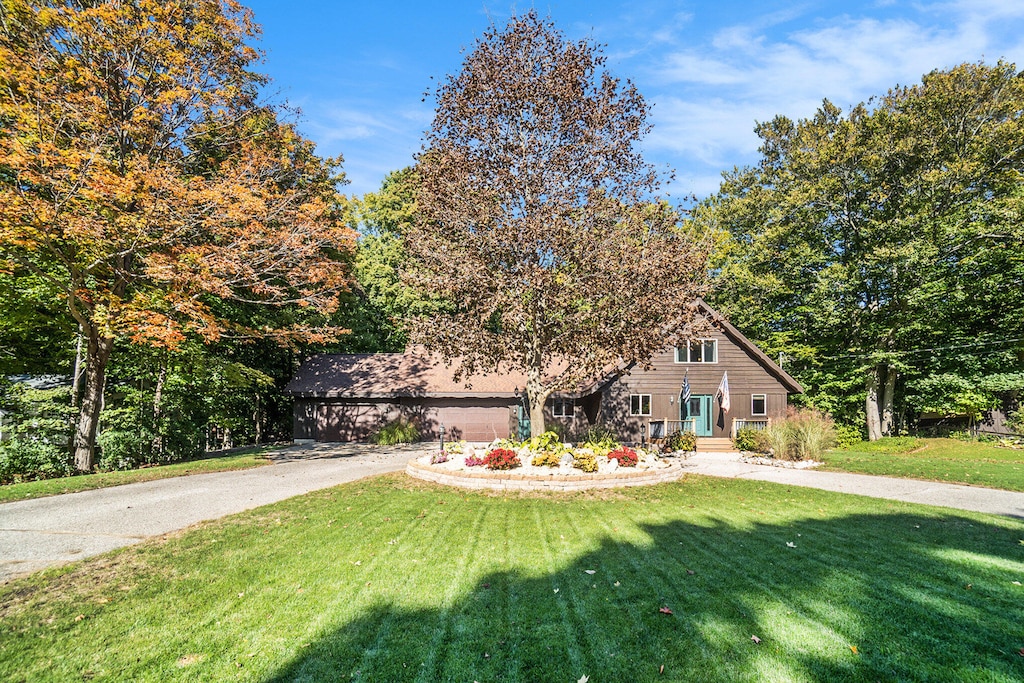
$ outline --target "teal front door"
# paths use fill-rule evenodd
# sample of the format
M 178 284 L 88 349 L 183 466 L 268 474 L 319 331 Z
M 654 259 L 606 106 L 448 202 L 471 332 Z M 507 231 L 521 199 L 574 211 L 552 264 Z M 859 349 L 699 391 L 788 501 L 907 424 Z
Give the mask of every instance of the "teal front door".
M 531 430 L 531 422 L 528 411 L 524 405 L 519 405 L 517 408 L 517 433 L 516 437 L 521 441 L 530 438 Z
M 686 405 L 687 413 L 686 418 L 693 418 L 695 432 L 698 437 L 712 437 L 712 396 L 708 395 L 692 395 Z

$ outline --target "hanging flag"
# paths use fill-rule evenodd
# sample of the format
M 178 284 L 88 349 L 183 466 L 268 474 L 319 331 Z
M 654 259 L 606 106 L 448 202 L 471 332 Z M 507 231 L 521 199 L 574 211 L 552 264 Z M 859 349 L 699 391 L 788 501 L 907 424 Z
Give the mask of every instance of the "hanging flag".
M 687 374 L 684 374 L 684 378 L 682 383 L 681 396 L 681 405 L 686 406 L 690 400 L 691 394 L 691 390 Z
M 727 376 L 727 372 L 723 372 L 723 377 L 718 388 L 718 393 L 720 402 L 723 412 L 727 413 L 730 409 L 730 401 L 729 388 Z

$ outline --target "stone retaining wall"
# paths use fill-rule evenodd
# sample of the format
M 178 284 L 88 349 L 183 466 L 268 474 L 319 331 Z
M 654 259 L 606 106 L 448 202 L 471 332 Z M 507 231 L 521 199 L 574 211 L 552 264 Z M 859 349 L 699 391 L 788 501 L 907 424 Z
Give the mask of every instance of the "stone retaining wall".
M 538 475 L 518 474 L 515 470 L 472 472 L 451 470 L 410 460 L 405 472 L 412 477 L 445 485 L 471 489 L 514 490 L 527 491 L 578 491 L 587 489 L 650 485 L 678 480 L 685 473 L 679 463 L 670 463 L 669 467 L 649 470 L 618 470 L 613 473 L 584 473 L 568 475 Z

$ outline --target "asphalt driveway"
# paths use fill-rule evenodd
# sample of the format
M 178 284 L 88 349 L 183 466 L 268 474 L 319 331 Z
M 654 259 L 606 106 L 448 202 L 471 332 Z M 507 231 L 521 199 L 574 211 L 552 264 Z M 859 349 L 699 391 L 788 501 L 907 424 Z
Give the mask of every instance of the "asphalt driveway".
M 178 477 L 44 498 L 0 504 L 0 581 L 90 556 L 209 520 L 324 488 L 378 474 L 403 470 L 408 460 L 437 448 L 434 444 L 393 447 L 359 445 L 319 444 L 308 447 L 290 447 L 269 455 L 272 465 L 245 470 Z M 713 476 L 751 479 L 938 506 L 1024 518 L 1024 493 L 912 480 L 843 473 L 789 469 L 741 463 L 736 454 L 707 454 L 696 454 L 683 463 L 688 472 Z
M 308 447 L 290 447 L 268 455 L 273 464 L 250 469 L 170 478 L 29 500 L 0 504 L 0 582 L 53 565 L 80 559 L 223 516 L 372 475 L 403 470 L 408 460 L 436 447 L 431 444 L 386 448 L 364 445 L 318 444 Z

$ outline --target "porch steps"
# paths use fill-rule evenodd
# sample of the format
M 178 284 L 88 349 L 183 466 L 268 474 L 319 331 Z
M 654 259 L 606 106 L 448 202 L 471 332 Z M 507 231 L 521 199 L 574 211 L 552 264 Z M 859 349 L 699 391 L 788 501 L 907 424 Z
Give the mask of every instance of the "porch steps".
M 730 438 L 697 437 L 696 450 L 699 452 L 722 453 L 735 453 L 737 451 Z

